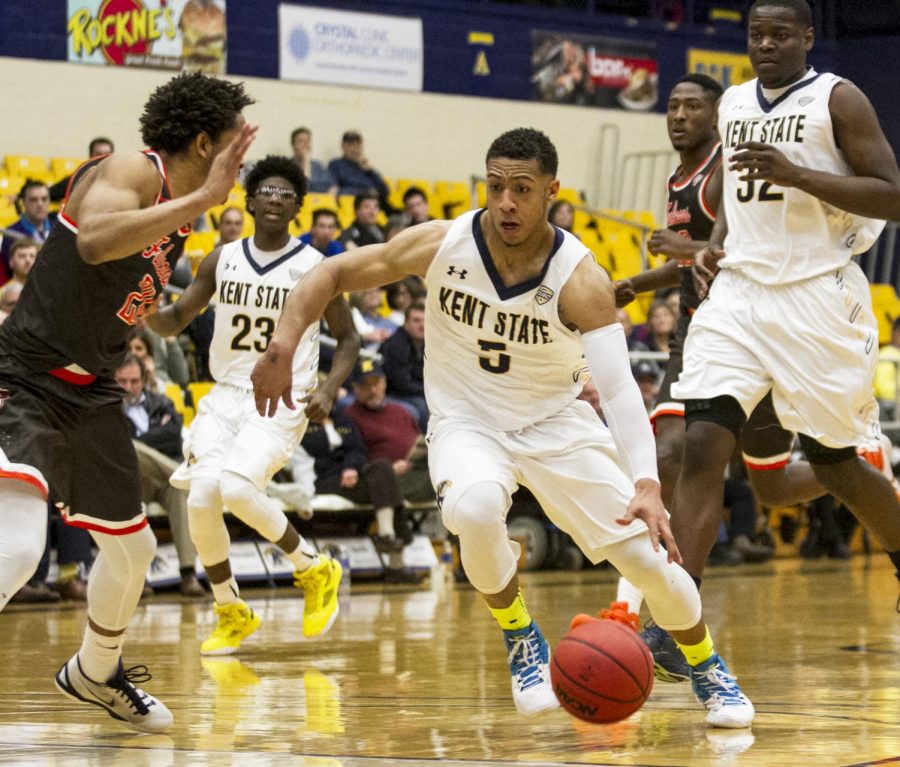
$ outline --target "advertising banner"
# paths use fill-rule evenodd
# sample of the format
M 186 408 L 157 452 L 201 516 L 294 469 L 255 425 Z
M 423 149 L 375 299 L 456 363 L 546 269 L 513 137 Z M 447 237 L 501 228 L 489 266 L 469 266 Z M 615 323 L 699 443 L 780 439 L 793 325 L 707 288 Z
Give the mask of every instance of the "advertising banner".
M 721 83 L 724 88 L 744 83 L 755 77 L 748 55 L 729 52 L 690 48 L 688 52 L 687 71 L 691 73 L 698 73 L 707 75 Z
M 68 61 L 102 65 L 149 67 L 175 70 L 190 69 L 215 74 L 224 74 L 226 65 L 226 41 L 225 0 L 68 0 L 67 34 L 68 40 Z
M 415 91 L 421 91 L 423 87 L 424 48 L 421 19 L 375 14 L 338 11 L 330 9 L 282 4 L 278 7 L 280 79 Z
M 655 43 L 651 42 L 532 30 L 532 82 L 534 98 L 541 101 L 644 111 L 653 110 L 658 100 L 658 69 Z

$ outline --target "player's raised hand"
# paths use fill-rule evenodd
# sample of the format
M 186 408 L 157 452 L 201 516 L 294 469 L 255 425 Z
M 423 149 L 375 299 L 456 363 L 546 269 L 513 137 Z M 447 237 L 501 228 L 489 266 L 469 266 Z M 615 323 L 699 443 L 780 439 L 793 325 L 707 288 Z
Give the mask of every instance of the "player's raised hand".
M 729 169 L 742 173 L 740 181 L 763 180 L 784 187 L 790 187 L 796 185 L 799 168 L 788 160 L 784 154 L 774 146 L 760 142 L 745 142 L 738 145 L 735 152 L 729 160 Z
M 676 544 L 669 525 L 668 514 L 663 504 L 660 493 L 660 484 L 651 480 L 638 480 L 635 489 L 635 495 L 630 502 L 625 514 L 621 517 L 616 519 L 617 524 L 624 526 L 631 524 L 636 518 L 645 522 L 654 550 L 658 551 L 660 547 L 660 542 L 664 543 L 668 554 L 668 561 L 681 564 L 683 560 Z
M 204 188 L 214 204 L 220 204 L 225 202 L 237 178 L 247 151 L 255 139 L 259 126 L 252 125 L 245 123 L 235 137 L 223 151 L 217 155 L 211 166 L 204 184 Z
M 615 298 L 615 303 L 617 308 L 624 307 L 634 300 L 636 296 L 632 281 L 629 278 L 624 280 L 618 280 L 614 282 Z
M 712 245 L 701 250 L 695 254 L 692 270 L 694 283 L 698 296 L 701 300 L 705 298 L 708 292 L 710 284 L 718 271 L 718 263 L 725 256 L 725 252 L 720 246 Z
M 262 416 L 274 417 L 280 400 L 291 410 L 296 409 L 292 394 L 292 372 L 293 354 L 282 349 L 274 339 L 266 351 L 257 361 L 251 375 L 257 412 Z
M 663 255 L 670 259 L 681 259 L 685 257 L 685 244 L 690 241 L 685 237 L 670 229 L 659 229 L 652 232 L 647 242 L 648 250 L 655 255 Z

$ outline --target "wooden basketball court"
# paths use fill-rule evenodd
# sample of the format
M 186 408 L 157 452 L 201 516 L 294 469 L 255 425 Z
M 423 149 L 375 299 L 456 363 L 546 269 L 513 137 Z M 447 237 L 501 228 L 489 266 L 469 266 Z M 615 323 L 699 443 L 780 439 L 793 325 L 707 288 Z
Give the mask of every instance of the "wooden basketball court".
M 703 589 L 706 613 L 720 649 L 758 709 L 753 731 L 708 730 L 687 685 L 656 684 L 646 706 L 629 720 L 606 726 L 582 724 L 559 710 L 527 720 L 514 710 L 501 635 L 480 601 L 468 587 L 401 589 L 356 586 L 332 631 L 321 641 L 303 641 L 299 627 L 303 603 L 289 590 L 245 592 L 264 624 L 236 657 L 215 660 L 199 658 L 199 638 L 211 628 L 211 604 L 154 596 L 138 609 L 126 648 L 126 665 L 146 662 L 155 678 L 145 686 L 171 707 L 176 723 L 166 735 L 138 735 L 121 726 L 98 709 L 72 704 L 54 689 L 53 673 L 78 647 L 85 616 L 83 608 L 10 606 L 0 616 L 3 652 L 0 667 L 0 762 L 7 764 L 154 767 L 201 764 L 318 767 L 454 765 L 594 765 L 839 767 L 900 764 L 900 617 L 895 611 L 899 586 L 884 556 L 847 562 L 780 560 L 773 564 L 709 571 Z M 614 594 L 614 573 L 608 569 L 575 573 L 537 573 L 523 577 L 529 605 L 553 645 L 562 636 L 573 613 L 606 605 Z

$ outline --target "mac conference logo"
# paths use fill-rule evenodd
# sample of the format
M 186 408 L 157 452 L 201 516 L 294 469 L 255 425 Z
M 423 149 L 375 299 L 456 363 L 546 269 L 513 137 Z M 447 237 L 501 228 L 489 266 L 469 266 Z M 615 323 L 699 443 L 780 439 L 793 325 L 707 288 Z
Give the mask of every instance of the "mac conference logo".
M 309 34 L 302 25 L 293 29 L 290 34 L 288 43 L 291 54 L 296 60 L 303 61 L 309 55 L 311 48 L 311 40 Z

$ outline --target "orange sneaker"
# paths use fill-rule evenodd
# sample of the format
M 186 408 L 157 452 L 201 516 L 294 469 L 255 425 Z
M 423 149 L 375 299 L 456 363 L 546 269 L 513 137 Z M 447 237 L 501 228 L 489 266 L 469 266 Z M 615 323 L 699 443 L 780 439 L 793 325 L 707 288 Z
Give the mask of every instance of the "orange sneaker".
M 628 604 L 625 602 L 612 602 L 609 607 L 600 611 L 596 617 L 585 614 L 578 614 L 573 617 L 570 624 L 570 629 L 592 620 L 614 620 L 623 624 L 631 628 L 637 632 L 640 630 L 640 623 L 638 615 L 628 611 Z

